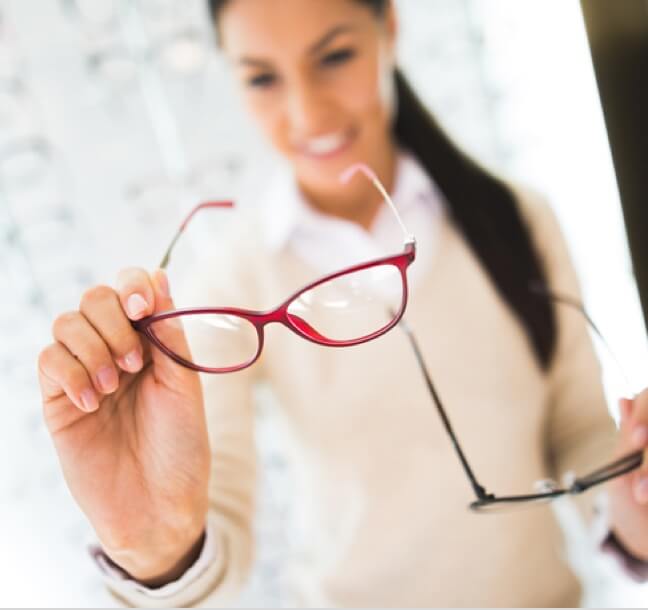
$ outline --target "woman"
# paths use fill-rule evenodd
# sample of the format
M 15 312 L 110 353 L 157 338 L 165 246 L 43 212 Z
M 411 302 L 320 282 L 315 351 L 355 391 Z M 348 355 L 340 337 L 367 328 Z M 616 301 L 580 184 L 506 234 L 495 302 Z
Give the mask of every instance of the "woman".
M 131 321 L 174 308 L 164 272 L 131 269 L 121 272 L 116 289 L 100 285 L 84 293 L 78 311 L 60 315 L 53 324 L 54 342 L 40 353 L 39 367 L 45 417 L 72 493 L 94 527 L 102 548 L 95 553 L 112 591 L 129 604 L 149 607 L 222 604 L 238 591 L 250 568 L 254 546 L 252 527 L 256 474 L 250 389 L 257 378 L 269 380 L 279 399 L 297 474 L 300 506 L 295 566 L 290 570 L 290 601 L 302 605 L 569 606 L 579 602 L 579 586 L 562 557 L 558 529 L 547 507 L 484 518 L 464 509 L 472 494 L 437 416 L 405 336 L 396 329 L 378 340 L 348 349 L 321 348 L 269 326 L 262 358 L 256 365 L 230 375 L 199 375 L 173 361 L 132 329 Z M 223 50 L 232 63 L 251 114 L 292 170 L 266 193 L 264 222 L 244 222 L 247 238 L 233 238 L 226 266 L 215 257 L 197 269 L 187 282 L 183 305 L 233 305 L 259 308 L 277 304 L 315 274 L 382 253 L 392 237 L 379 193 L 359 177 L 342 186 L 339 173 L 359 160 L 374 169 L 420 241 L 407 315 L 461 441 L 481 477 L 498 490 L 527 493 L 533 481 L 569 471 L 586 472 L 607 460 L 610 448 L 620 455 L 648 446 L 648 395 L 622 402 L 623 422 L 618 439 L 604 401 L 596 362 L 583 319 L 530 293 L 528 285 L 540 282 L 561 293 L 578 296 L 577 281 L 559 229 L 548 207 L 534 196 L 494 178 L 457 151 L 420 104 L 394 63 L 396 20 L 390 0 L 213 0 L 210 4 Z M 646 466 L 607 485 L 609 544 L 642 567 L 648 558 Z M 186 338 L 178 325 L 168 324 L 159 330 L 166 345 L 186 354 Z M 579 500 L 584 516 L 592 518 L 593 492 Z

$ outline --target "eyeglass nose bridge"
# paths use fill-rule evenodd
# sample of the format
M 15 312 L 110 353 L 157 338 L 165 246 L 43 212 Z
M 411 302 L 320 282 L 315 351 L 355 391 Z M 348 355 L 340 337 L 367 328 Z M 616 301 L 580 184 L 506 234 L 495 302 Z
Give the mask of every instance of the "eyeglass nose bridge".
M 311 341 L 315 339 L 319 342 L 326 343 L 328 342 L 327 338 L 322 335 L 305 320 L 297 315 L 288 312 L 289 307 L 295 297 L 292 297 L 276 309 L 260 312 L 253 317 L 247 319 L 256 327 L 259 338 L 259 342 L 262 347 L 265 326 L 272 324 L 280 324 L 292 332 L 296 333 L 302 337 Z
M 265 327 L 272 324 L 280 324 L 292 332 L 311 340 L 315 337 L 323 341 L 327 340 L 305 320 L 293 314 L 288 314 L 288 308 L 291 301 L 287 301 L 278 308 L 261 312 L 246 316 L 247 320 L 255 326 L 257 332 L 259 345 L 259 351 L 253 362 L 258 358 L 263 348 L 264 340 Z

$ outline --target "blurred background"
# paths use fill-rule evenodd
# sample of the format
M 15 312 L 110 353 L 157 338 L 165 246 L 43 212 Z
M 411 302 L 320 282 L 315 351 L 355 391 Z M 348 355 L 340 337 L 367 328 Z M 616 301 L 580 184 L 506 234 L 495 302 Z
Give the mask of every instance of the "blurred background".
M 51 323 L 57 314 L 76 307 L 84 289 L 99 282 L 113 284 L 118 268 L 135 265 L 153 268 L 181 218 L 190 205 L 209 196 L 251 203 L 274 161 L 241 112 L 222 59 L 218 56 L 203 0 L 0 0 L 0 385 L 0 606 L 115 606 L 84 546 L 93 539 L 91 529 L 69 494 L 41 416 L 36 370 L 38 353 L 49 341 Z M 541 191 L 553 204 L 566 234 L 581 277 L 586 305 L 613 347 L 634 390 L 648 385 L 646 335 L 629 256 L 620 203 L 580 5 L 577 0 L 399 0 L 401 64 L 425 101 L 456 140 L 491 169 Z M 275 606 L 282 603 L 282 566 L 290 551 L 290 472 L 282 456 L 280 438 L 266 415 L 272 395 L 261 387 L 258 393 L 258 432 L 263 470 L 260 511 L 258 517 L 259 559 L 240 605 Z M 569 526 L 569 556 L 585 585 L 584 606 L 646 606 L 648 589 L 624 579 L 612 561 L 592 553 L 593 543 L 576 523 Z M 613 415 L 618 386 L 608 388 Z

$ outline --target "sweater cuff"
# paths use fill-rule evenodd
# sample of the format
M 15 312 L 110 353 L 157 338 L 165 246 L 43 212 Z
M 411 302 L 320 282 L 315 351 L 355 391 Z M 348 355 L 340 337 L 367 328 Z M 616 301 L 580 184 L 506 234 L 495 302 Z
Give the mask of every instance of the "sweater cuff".
M 629 552 L 618 539 L 613 531 L 609 530 L 600 547 L 602 551 L 613 556 L 617 561 L 626 575 L 637 583 L 643 583 L 648 582 L 648 562 L 638 559 Z
M 592 524 L 592 533 L 600 551 L 613 558 L 625 576 L 634 581 L 640 583 L 648 582 L 648 562 L 643 561 L 633 556 L 623 545 L 616 536 L 610 526 L 609 521 L 608 499 L 606 494 L 602 494 L 598 499 L 595 509 L 595 517 Z
M 197 559 L 180 578 L 157 588 L 148 587 L 139 582 L 114 562 L 110 558 L 97 543 L 88 545 L 87 550 L 99 568 L 103 580 L 107 587 L 119 600 L 133 606 L 152 607 L 186 606 L 194 603 L 208 593 L 219 579 L 224 567 L 224 558 L 217 547 L 214 527 L 208 520 L 206 525 L 203 546 Z

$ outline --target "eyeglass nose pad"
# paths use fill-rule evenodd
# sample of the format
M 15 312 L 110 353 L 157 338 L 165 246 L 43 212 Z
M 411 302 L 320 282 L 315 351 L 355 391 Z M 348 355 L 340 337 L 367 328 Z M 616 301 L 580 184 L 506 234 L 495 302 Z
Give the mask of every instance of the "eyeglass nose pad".
M 544 479 L 534 482 L 534 490 L 538 493 L 547 493 L 552 492 L 558 489 L 558 484 L 554 480 L 550 479 Z

